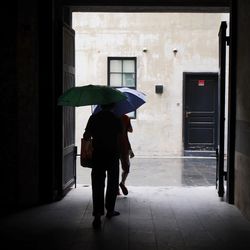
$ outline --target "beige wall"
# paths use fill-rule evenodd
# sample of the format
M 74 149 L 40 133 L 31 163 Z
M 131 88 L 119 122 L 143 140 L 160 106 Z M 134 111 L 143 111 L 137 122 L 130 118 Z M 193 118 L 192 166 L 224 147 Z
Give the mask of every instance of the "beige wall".
M 183 72 L 218 72 L 218 34 L 220 22 L 229 20 L 228 14 L 158 13 L 73 13 L 73 28 L 76 32 L 76 85 L 95 84 L 107 84 L 107 56 L 132 56 L 137 58 L 137 89 L 147 94 L 147 103 L 137 111 L 137 119 L 133 120 L 134 133 L 129 135 L 136 156 L 156 157 L 175 156 L 182 156 L 183 147 L 182 140 L 182 126 Z M 78 146 L 88 118 L 91 114 L 90 107 L 76 108 L 76 142 Z M 164 88 L 163 94 L 155 94 L 155 84 L 162 84 Z M 176 55 L 172 52 L 175 47 L 178 51 Z M 147 53 L 143 52 L 143 48 L 147 48 Z

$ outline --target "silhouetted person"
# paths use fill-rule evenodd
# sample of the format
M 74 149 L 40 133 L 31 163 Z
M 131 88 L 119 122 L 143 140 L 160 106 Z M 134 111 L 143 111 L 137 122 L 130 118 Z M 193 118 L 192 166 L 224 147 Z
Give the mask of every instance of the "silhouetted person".
M 91 175 L 92 187 L 93 210 L 92 215 L 95 217 L 92 224 L 94 228 L 99 228 L 101 225 L 101 216 L 104 215 L 104 205 L 107 211 L 106 216 L 108 218 L 121 214 L 117 211 L 115 211 L 115 204 L 117 195 L 117 191 L 119 187 L 119 159 L 121 142 L 120 141 L 122 128 L 120 119 L 114 115 L 111 111 L 113 107 L 113 103 L 108 105 L 103 105 L 101 111 L 96 114 L 90 116 L 84 134 L 84 139 L 89 140 L 92 136 L 93 142 L 93 156 L 92 154 L 93 165 Z M 107 180 L 106 197 L 104 193 L 105 187 L 105 183 L 106 173 L 107 175 Z
M 132 133 L 133 131 L 132 124 L 131 126 L 130 118 L 126 115 L 125 114 L 121 116 L 122 126 L 122 135 L 121 144 L 122 142 L 121 149 L 121 154 L 120 158 L 122 170 L 121 179 L 121 181 L 119 185 L 124 195 L 128 195 L 128 191 L 125 185 L 126 180 L 130 170 L 130 158 L 134 157 L 134 154 L 132 150 L 130 142 L 128 136 L 128 132 Z M 118 193 L 119 195 L 119 190 Z

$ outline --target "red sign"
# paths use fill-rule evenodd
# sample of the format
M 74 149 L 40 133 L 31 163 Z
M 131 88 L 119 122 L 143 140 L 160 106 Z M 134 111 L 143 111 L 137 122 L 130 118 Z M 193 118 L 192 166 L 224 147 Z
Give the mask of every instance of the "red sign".
M 198 80 L 198 86 L 204 86 L 205 84 L 205 80 Z

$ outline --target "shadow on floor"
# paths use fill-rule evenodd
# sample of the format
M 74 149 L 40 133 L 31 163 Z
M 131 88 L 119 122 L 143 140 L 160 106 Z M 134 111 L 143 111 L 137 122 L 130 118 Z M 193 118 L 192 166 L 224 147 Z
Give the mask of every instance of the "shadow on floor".
M 129 193 L 128 197 L 122 196 L 117 197 L 116 209 L 120 211 L 121 215 L 110 219 L 102 218 L 102 227 L 100 231 L 92 230 L 92 216 L 91 187 L 78 186 L 76 189 L 72 189 L 64 199 L 55 203 L 25 210 L 1 219 L 0 235 L 1 239 L 1 249 L 6 250 L 22 249 L 35 250 L 110 250 L 199 250 L 245 250 L 250 249 L 250 222 L 245 219 L 236 207 L 219 200 L 213 187 L 139 187 L 129 186 Z
M 131 173 L 128 185 L 129 192 L 128 196 L 121 195 L 117 197 L 116 209 L 122 214 L 109 220 L 103 217 L 101 231 L 95 231 L 92 227 L 92 213 L 91 186 L 87 184 L 79 184 L 68 193 L 61 201 L 17 212 L 0 219 L 0 227 L 1 249 L 6 250 L 22 249 L 31 250 L 132 250 L 234 250 L 250 250 L 250 222 L 245 219 L 237 208 L 219 199 L 214 184 L 215 172 L 215 161 L 211 159 L 193 159 L 192 161 L 184 159 L 133 159 Z

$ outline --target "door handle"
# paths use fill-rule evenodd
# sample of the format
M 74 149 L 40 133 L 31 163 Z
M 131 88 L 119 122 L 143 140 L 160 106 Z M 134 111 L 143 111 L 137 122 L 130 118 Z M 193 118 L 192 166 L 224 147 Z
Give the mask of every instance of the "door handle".
M 185 116 L 187 119 L 192 112 L 190 112 L 186 111 L 185 114 Z

